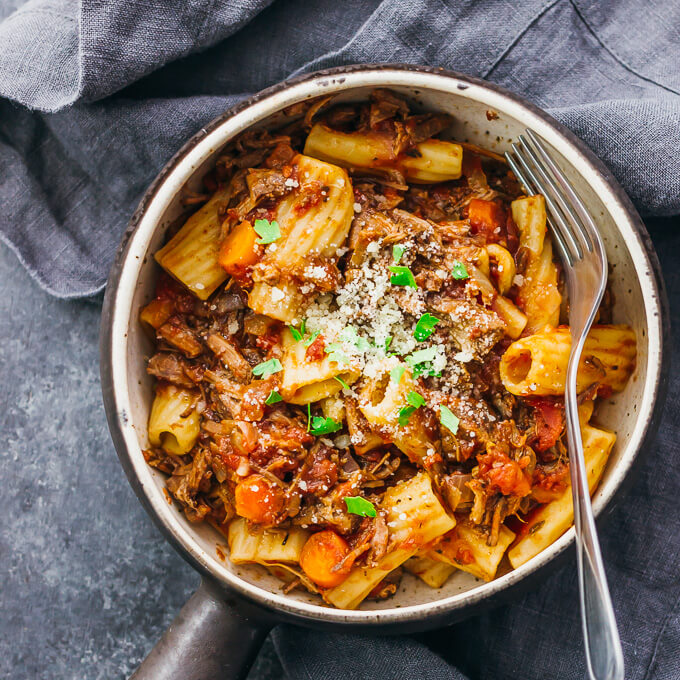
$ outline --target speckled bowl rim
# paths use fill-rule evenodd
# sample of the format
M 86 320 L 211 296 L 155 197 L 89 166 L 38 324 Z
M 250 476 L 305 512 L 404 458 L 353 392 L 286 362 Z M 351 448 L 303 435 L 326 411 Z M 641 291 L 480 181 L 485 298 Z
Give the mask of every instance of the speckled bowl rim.
M 609 171 L 576 136 L 542 110 L 498 85 L 440 68 L 400 64 L 364 64 L 327 69 L 285 81 L 248 98 L 228 110 L 196 133 L 165 166 L 143 196 L 124 236 L 108 282 L 102 317 L 101 344 L 101 369 L 103 396 L 112 437 L 131 485 L 154 520 L 174 546 L 200 572 L 230 590 L 289 619 L 305 623 L 325 622 L 359 627 L 445 620 L 473 612 L 491 598 L 515 587 L 545 569 L 574 542 L 573 527 L 548 548 L 522 566 L 494 580 L 458 594 L 429 602 L 388 609 L 346 611 L 298 601 L 247 582 L 229 571 L 212 555 L 202 549 L 153 481 L 150 470 L 142 456 L 137 434 L 131 422 L 127 375 L 127 337 L 132 301 L 143 256 L 139 244 L 146 244 L 169 202 L 202 161 L 239 131 L 278 110 L 297 101 L 354 88 L 401 86 L 457 94 L 483 102 L 491 108 L 525 122 L 577 167 L 610 211 L 623 240 L 637 247 L 638 252 L 631 252 L 646 305 L 649 348 L 654 354 L 648 368 L 638 419 L 627 449 L 635 445 L 635 451 L 616 466 L 609 493 L 599 495 L 594 504 L 595 513 L 600 515 L 630 478 L 657 428 L 667 382 L 669 316 L 661 270 L 648 233 L 630 200 Z

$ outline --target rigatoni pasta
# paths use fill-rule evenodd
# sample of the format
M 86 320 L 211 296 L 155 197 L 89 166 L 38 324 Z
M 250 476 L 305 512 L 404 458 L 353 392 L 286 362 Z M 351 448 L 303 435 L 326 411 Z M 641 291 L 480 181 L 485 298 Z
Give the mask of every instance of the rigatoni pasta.
M 558 396 L 564 394 L 568 361 L 571 345 L 571 335 L 568 327 L 546 327 L 541 331 L 518 340 L 508 347 L 500 362 L 500 376 L 506 389 L 513 394 L 520 396 Z M 586 340 L 577 375 L 577 391 L 582 392 L 594 384 L 611 392 L 623 390 L 635 367 L 636 345 L 634 332 L 628 326 L 596 325 L 591 330 Z
M 354 566 L 341 584 L 323 593 L 324 599 L 339 608 L 348 609 L 355 609 L 383 579 L 428 543 L 443 535 L 455 525 L 455 520 L 449 515 L 433 492 L 431 480 L 427 474 L 421 473 L 388 489 L 383 500 L 381 509 L 386 512 L 386 524 L 390 529 L 391 539 L 394 545 L 374 566 Z
M 230 187 L 217 192 L 208 202 L 186 221 L 184 225 L 167 244 L 156 253 L 155 258 L 160 265 L 182 283 L 201 300 L 207 299 L 227 278 L 227 274 L 218 261 L 222 231 L 220 211 L 225 205 L 231 193 Z
M 554 261 L 543 196 L 525 196 L 499 155 L 448 139 L 449 116 L 411 113 L 408 103 L 389 91 L 376 90 L 365 104 L 285 112 L 290 118 L 280 131 L 250 130 L 228 145 L 205 180 L 205 202 L 155 255 L 162 270 L 154 297 L 140 311 L 140 320 L 157 344 L 146 370 L 158 380 L 149 418 L 147 461 L 167 474 L 167 489 L 191 522 L 207 521 L 229 540 L 229 558 L 239 565 L 255 565 L 280 579 L 285 593 L 302 587 L 332 606 L 350 609 L 393 595 L 404 577 L 440 589 L 464 571 L 485 582 L 531 559 L 565 532 L 573 522 L 563 401 L 570 337 L 560 266 Z M 636 341 L 630 327 L 601 323 L 592 328 L 578 373 L 579 407 L 591 492 L 596 488 L 616 436 L 596 425 L 598 400 L 624 389 L 635 369 Z M 612 316 L 605 305 L 600 319 Z
M 152 445 L 161 447 L 170 454 L 180 455 L 188 453 L 193 447 L 198 437 L 200 430 L 200 417 L 196 408 L 197 396 L 194 392 L 168 383 L 158 386 L 151 410 L 148 428 L 149 441 Z

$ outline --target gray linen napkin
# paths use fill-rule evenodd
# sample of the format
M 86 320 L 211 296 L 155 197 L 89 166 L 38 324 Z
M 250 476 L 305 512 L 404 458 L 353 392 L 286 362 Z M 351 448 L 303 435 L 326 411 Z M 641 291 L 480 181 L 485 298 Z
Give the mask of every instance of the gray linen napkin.
M 643 212 L 657 214 L 680 213 L 680 101 L 677 94 L 680 83 L 680 6 L 661 3 L 603 2 L 596 0 L 546 0 L 463 2 L 436 0 L 306 0 L 240 0 L 232 2 L 160 0 L 30 0 L 0 23 L 0 232 L 41 286 L 60 298 L 90 295 L 102 289 L 121 233 L 145 187 L 186 138 L 241 97 L 294 74 L 327 66 L 360 62 L 408 62 L 442 66 L 488 78 L 521 93 L 548 110 L 583 138 L 615 173 Z
M 680 213 L 680 3 L 586 0 L 463 1 L 441 0 L 234 0 L 226 3 L 215 0 L 29 0 L 0 2 L 0 102 L 0 233 L 41 286 L 58 297 L 88 296 L 102 289 L 118 240 L 145 187 L 186 138 L 243 96 L 294 74 L 329 66 L 361 62 L 405 62 L 441 66 L 488 78 L 520 93 L 547 110 L 582 137 L 610 167 L 644 214 L 668 215 Z M 275 642 L 288 676 L 310 680 L 345 678 L 465 678 L 536 680 L 584 678 L 574 569 L 570 565 L 517 603 L 450 628 L 420 636 L 371 640 L 360 636 L 324 634 L 283 625 L 275 631 Z M 602 540 L 630 678 L 680 678 L 680 515 L 677 502 L 680 466 L 667 463 L 678 442 L 677 408 L 669 408 L 656 451 L 623 508 L 615 512 Z M 670 405 L 680 401 L 680 384 L 671 381 Z M 672 266 L 668 276 L 680 276 L 680 266 Z

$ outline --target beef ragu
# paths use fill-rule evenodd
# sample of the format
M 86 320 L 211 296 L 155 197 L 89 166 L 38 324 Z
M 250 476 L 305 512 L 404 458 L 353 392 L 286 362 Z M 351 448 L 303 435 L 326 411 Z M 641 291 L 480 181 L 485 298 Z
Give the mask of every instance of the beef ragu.
M 554 263 L 543 196 L 527 196 L 498 154 L 447 138 L 452 119 L 440 113 L 415 113 L 394 93 L 377 89 L 365 104 L 335 106 L 326 98 L 287 111 L 289 122 L 276 131 L 250 130 L 231 142 L 204 181 L 205 191 L 186 196 L 195 211 L 155 256 L 161 267 L 155 298 L 141 311 L 141 321 L 154 333 L 156 348 L 147 370 L 158 381 L 149 423 L 147 461 L 168 475 L 167 489 L 190 522 L 208 522 L 227 538 L 232 562 L 261 564 L 282 578 L 286 591 L 303 586 L 338 608 L 355 608 L 366 598 L 391 596 L 405 570 L 438 588 L 458 569 L 490 581 L 507 554 L 505 569 L 522 565 L 562 534 L 572 520 L 562 398 L 570 341 L 559 267 Z M 624 388 L 635 364 L 635 337 L 626 326 L 597 325 L 588 339 L 579 376 L 584 448 L 594 490 L 616 436 L 590 423 L 596 398 Z

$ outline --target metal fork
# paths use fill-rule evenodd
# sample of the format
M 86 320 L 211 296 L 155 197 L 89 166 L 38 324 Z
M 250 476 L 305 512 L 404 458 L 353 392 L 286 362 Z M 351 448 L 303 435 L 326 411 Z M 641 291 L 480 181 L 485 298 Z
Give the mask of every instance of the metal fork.
M 607 279 L 607 260 L 601 238 L 590 214 L 537 135 L 528 128 L 505 156 L 512 170 L 530 195 L 540 192 L 545 198 L 548 211 L 548 221 L 554 244 L 563 263 L 570 306 L 569 322 L 572 341 L 567 373 L 565 395 L 566 419 L 575 525 L 581 613 L 588 671 L 592 680 L 624 680 L 624 666 L 621 646 L 603 564 L 591 503 L 579 421 L 576 383 L 578 367 L 585 341 L 603 297 Z

